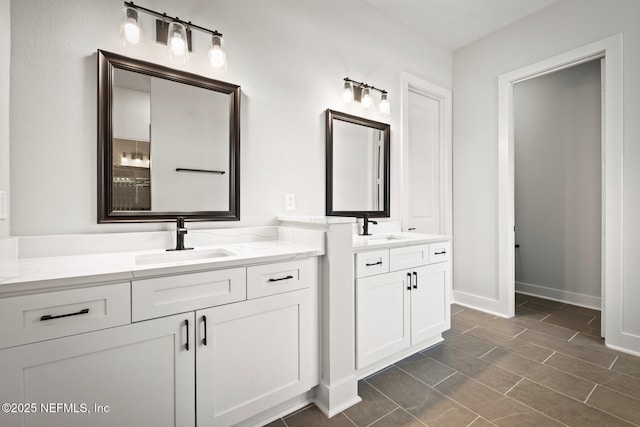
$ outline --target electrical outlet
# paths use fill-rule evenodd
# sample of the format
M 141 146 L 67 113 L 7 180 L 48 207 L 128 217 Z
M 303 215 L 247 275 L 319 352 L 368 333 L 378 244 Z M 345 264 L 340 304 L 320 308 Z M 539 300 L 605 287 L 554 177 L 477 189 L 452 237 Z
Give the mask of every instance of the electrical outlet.
M 0 191 L 0 220 L 5 220 L 7 217 L 7 203 L 6 192 L 4 191 Z
M 296 209 L 295 200 L 295 194 L 286 194 L 285 197 L 285 209 L 289 211 L 295 210 Z

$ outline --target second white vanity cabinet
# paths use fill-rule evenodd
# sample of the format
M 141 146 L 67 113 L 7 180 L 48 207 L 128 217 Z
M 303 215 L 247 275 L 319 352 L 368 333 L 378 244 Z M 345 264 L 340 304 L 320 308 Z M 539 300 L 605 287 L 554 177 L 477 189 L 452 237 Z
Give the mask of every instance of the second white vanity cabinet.
M 438 336 L 450 327 L 450 285 L 449 241 L 436 243 L 381 249 L 356 253 L 356 369 L 363 369 L 402 351 L 429 341 Z M 377 274 L 370 274 L 373 268 L 383 272 Z

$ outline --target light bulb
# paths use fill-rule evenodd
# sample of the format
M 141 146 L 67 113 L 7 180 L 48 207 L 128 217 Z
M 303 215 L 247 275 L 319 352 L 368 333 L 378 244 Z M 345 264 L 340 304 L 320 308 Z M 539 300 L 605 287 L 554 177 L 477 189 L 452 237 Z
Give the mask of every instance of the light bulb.
M 186 61 L 187 57 L 188 46 L 186 30 L 184 26 L 178 22 L 171 22 L 169 25 L 167 43 L 169 50 L 170 57 L 174 57 L 181 58 Z
M 126 164 L 128 163 L 128 159 L 126 153 L 123 153 L 121 159 L 121 164 Z
M 208 52 L 208 57 L 211 65 L 214 69 L 221 70 L 226 70 L 227 66 L 227 60 L 225 51 L 221 48 L 222 41 L 221 36 L 217 35 L 213 35 L 212 39 L 212 43 L 210 48 Z
M 123 46 L 138 46 L 142 44 L 143 34 L 142 22 L 139 19 L 138 11 L 130 7 L 125 7 L 123 10 L 123 18 L 120 29 L 121 39 Z
M 136 164 L 141 164 L 142 160 L 142 156 L 140 155 L 138 156 L 136 156 L 135 161 Z
M 383 92 L 381 96 L 381 100 L 378 107 L 381 114 L 385 116 L 389 116 L 390 114 L 390 104 L 388 100 L 388 96 L 386 92 Z
M 368 87 L 364 87 L 362 91 L 361 102 L 362 107 L 367 110 L 371 108 L 373 104 L 373 100 L 371 95 L 370 90 Z
M 349 103 L 353 102 L 354 98 L 353 87 L 352 83 L 349 81 L 345 80 L 344 85 L 344 91 L 342 97 L 342 98 L 345 103 Z

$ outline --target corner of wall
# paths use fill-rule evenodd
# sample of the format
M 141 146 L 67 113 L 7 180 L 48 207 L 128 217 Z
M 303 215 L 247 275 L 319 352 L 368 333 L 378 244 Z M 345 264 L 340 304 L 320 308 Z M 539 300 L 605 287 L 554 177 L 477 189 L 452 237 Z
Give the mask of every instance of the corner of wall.
M 0 219 L 0 239 L 10 236 L 10 218 L 9 214 L 10 182 L 10 132 L 9 128 L 10 108 L 10 71 L 11 55 L 6 55 L 10 60 L 4 61 L 0 64 L 0 176 L 0 191 L 6 192 L 6 202 L 7 219 Z M 11 49 L 10 14 L 10 0 L 0 0 L 0 51 L 10 53 Z

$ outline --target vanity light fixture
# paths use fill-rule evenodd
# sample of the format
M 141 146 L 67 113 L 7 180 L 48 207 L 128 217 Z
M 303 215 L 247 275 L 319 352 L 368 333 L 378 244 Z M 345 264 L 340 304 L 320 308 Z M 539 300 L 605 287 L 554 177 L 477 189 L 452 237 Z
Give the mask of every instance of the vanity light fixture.
M 139 18 L 138 10 L 128 6 L 123 9 L 123 18 L 120 27 L 120 35 L 123 46 L 140 46 L 143 42 L 143 29 L 142 22 Z
M 342 96 L 345 103 L 349 103 L 354 101 L 359 101 L 364 109 L 367 110 L 371 109 L 374 103 L 372 95 L 372 91 L 380 92 L 381 98 L 378 106 L 380 113 L 384 116 L 390 116 L 390 104 L 388 98 L 388 93 L 386 90 L 380 89 L 366 83 L 355 81 L 346 77 L 344 80 L 344 91 Z
M 142 22 L 139 18 L 139 11 L 156 17 L 156 43 L 167 44 L 170 58 L 177 58 L 183 61 L 187 61 L 188 55 L 192 50 L 191 30 L 197 30 L 211 35 L 212 39 L 211 46 L 208 52 L 209 61 L 212 67 L 217 70 L 225 70 L 227 66 L 226 54 L 222 48 L 222 34 L 215 30 L 211 30 L 182 20 L 177 17 L 172 17 L 135 4 L 131 1 L 124 1 L 123 18 L 120 28 L 121 39 L 124 46 L 140 46 L 143 42 Z

